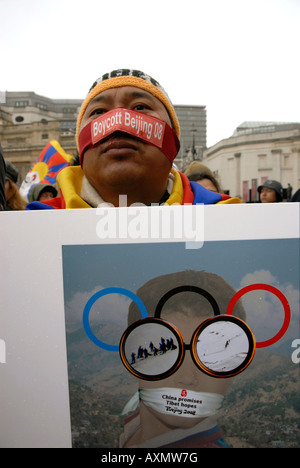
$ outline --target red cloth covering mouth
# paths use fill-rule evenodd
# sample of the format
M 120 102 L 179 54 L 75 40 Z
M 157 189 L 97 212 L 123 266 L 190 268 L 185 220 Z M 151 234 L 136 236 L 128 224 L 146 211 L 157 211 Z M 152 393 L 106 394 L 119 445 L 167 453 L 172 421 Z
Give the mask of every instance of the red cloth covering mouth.
M 166 122 L 143 113 L 123 108 L 116 108 L 107 112 L 88 123 L 80 132 L 78 141 L 79 145 L 80 164 L 82 165 L 84 152 L 88 149 L 96 147 L 108 137 L 116 132 L 122 132 L 142 141 L 155 146 L 159 148 L 172 163 L 177 155 L 180 147 L 180 142 L 175 132 Z

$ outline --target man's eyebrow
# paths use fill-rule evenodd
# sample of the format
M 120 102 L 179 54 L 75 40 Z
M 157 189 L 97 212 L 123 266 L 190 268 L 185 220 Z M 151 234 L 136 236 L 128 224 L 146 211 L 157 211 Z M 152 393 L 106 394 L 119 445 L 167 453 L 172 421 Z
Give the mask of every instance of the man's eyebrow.
M 125 93 L 125 97 L 128 98 L 145 98 L 153 102 L 154 103 L 155 102 L 155 98 L 149 93 L 137 90 L 135 91 L 128 91 Z M 89 104 L 96 103 L 98 103 L 108 101 L 112 98 L 111 97 L 104 94 L 100 93 L 91 100 Z
M 109 98 L 104 95 L 100 93 L 101 94 L 99 94 L 92 99 L 89 103 L 90 105 L 90 103 L 94 103 L 95 101 L 95 103 L 102 102 L 108 99 Z
M 135 98 L 147 98 L 152 101 L 154 102 L 155 100 L 155 98 L 149 93 L 141 91 L 128 91 L 128 95 Z

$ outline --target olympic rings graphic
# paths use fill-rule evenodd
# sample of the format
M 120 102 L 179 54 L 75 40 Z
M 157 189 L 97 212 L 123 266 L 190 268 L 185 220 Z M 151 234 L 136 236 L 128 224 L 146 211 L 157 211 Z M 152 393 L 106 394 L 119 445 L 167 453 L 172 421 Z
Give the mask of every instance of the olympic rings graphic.
M 148 318 L 147 310 L 144 304 L 140 298 L 130 291 L 126 289 L 118 287 L 111 287 L 102 290 L 96 293 L 89 299 L 84 308 L 83 315 L 83 326 L 86 333 L 90 340 L 96 345 L 101 348 L 109 351 L 118 352 L 119 350 L 119 345 L 110 345 L 98 339 L 92 331 L 89 322 L 89 315 L 92 307 L 97 300 L 106 295 L 115 293 L 127 296 L 136 303 L 140 310 L 142 318 Z M 273 293 L 281 302 L 283 306 L 285 315 L 283 324 L 280 330 L 270 339 L 256 343 L 256 348 L 262 348 L 270 346 L 280 340 L 286 332 L 289 326 L 291 318 L 291 312 L 289 304 L 285 296 L 276 288 L 270 285 L 257 283 L 243 288 L 235 294 L 229 303 L 226 313 L 228 315 L 233 315 L 233 311 L 236 304 L 239 299 L 250 291 L 259 290 L 264 290 Z M 164 299 L 159 302 L 159 306 L 168 298 L 169 293 L 161 299 Z M 182 289 L 186 290 L 187 286 Z M 194 287 L 190 287 L 192 292 L 193 288 Z M 158 306 L 160 312 L 161 307 Z
M 252 284 L 254 285 L 247 286 L 238 291 L 231 300 L 228 306 L 227 313 L 228 315 L 232 315 L 234 307 L 239 299 L 248 292 L 256 290 L 264 290 L 273 293 L 281 302 L 283 306 L 285 315 L 284 321 L 282 326 L 278 333 L 268 340 L 261 342 L 256 342 L 256 348 L 262 348 L 270 346 L 280 340 L 288 329 L 291 317 L 291 313 L 289 304 L 286 298 L 279 290 L 272 286 L 265 284 Z
M 127 296 L 128 297 L 137 304 L 141 312 L 142 318 L 147 318 L 148 314 L 144 304 L 135 294 L 128 290 L 123 288 L 115 287 L 111 287 L 102 290 L 94 294 L 88 301 L 85 306 L 83 313 L 83 326 L 87 335 L 93 343 L 99 347 L 109 351 L 118 352 L 120 347 L 115 345 L 110 345 L 101 341 L 95 336 L 90 327 L 89 320 L 89 314 L 92 307 L 95 302 L 100 298 L 106 295 L 115 293 Z

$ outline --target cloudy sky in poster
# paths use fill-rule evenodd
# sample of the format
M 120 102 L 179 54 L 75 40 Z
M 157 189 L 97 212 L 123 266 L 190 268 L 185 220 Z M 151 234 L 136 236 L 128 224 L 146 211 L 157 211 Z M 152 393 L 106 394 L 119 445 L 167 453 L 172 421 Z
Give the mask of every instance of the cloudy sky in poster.
M 149 280 L 158 276 L 188 269 L 202 270 L 219 275 L 237 291 L 248 285 L 260 283 L 268 284 L 276 288 L 286 296 L 292 312 L 292 321 L 289 329 L 296 339 L 299 333 L 299 244 L 298 239 L 205 242 L 203 248 L 196 250 L 187 250 L 184 243 L 160 243 L 116 245 L 63 246 L 63 263 L 65 302 L 67 310 L 71 310 L 68 326 L 75 329 L 81 321 L 82 313 L 87 300 L 98 291 L 104 288 L 113 287 L 125 288 L 135 293 L 137 289 Z M 259 290 L 247 293 L 242 300 L 247 311 L 247 322 L 255 331 L 257 340 L 264 340 L 273 337 L 281 327 L 284 319 L 284 309 L 278 297 L 271 293 Z M 120 321 L 120 317 L 124 318 L 124 327 L 126 322 L 129 299 L 125 296 L 113 294 L 113 297 L 106 296 L 101 299 L 101 307 L 109 312 L 106 319 Z

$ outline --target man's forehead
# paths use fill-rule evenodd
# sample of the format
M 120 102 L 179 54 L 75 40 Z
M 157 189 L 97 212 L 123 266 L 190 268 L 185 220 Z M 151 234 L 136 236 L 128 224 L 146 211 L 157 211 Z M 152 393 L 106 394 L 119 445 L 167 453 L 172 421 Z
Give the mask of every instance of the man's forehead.
M 213 310 L 209 303 L 206 300 L 197 311 L 192 310 L 188 307 L 184 307 L 178 308 L 175 307 L 172 309 L 163 310 L 161 314 L 161 318 L 173 321 L 185 322 L 187 319 L 191 322 L 197 322 L 201 323 L 205 318 L 214 316 Z
M 148 92 L 140 89 L 136 87 L 128 86 L 122 86 L 124 87 L 112 88 L 103 91 L 97 95 L 91 100 L 89 104 L 103 102 L 112 99 L 117 94 L 115 93 L 121 92 L 123 97 L 128 99 L 135 98 L 146 98 L 154 102 L 161 102 Z

